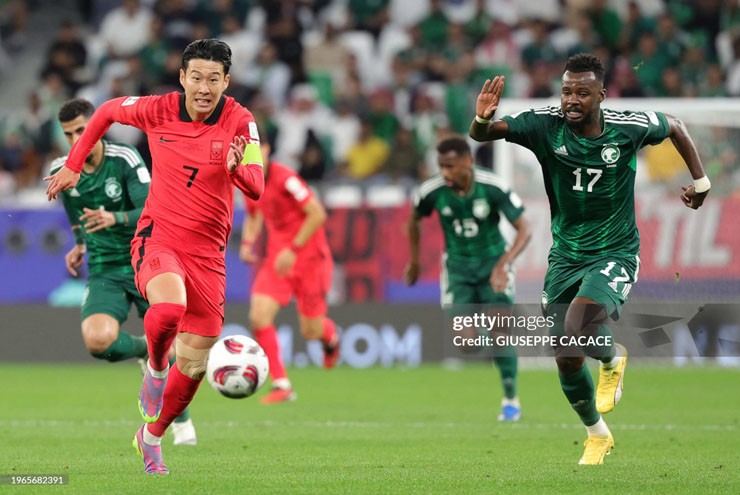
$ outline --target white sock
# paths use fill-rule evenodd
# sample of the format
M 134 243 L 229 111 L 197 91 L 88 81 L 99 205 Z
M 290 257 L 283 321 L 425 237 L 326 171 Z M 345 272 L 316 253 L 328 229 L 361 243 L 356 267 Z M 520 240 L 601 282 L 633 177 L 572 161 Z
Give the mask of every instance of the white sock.
M 158 371 L 153 369 L 149 361 L 147 361 L 147 368 L 151 376 L 157 379 L 165 379 L 168 375 L 169 367 L 165 368 L 164 370 Z
M 598 422 L 590 426 L 586 426 L 587 432 L 589 436 L 595 435 L 606 436 L 611 434 L 609 429 L 602 417 Z
M 281 378 L 274 380 L 273 381 L 273 387 L 276 388 L 284 389 L 286 390 L 291 389 L 291 384 L 290 380 L 286 377 L 282 378 Z
M 520 402 L 518 398 L 519 397 L 517 397 L 510 399 L 504 397 L 501 402 L 501 406 L 503 407 L 508 406 L 513 406 L 519 408 L 520 406 Z
M 143 435 L 143 439 L 144 443 L 149 444 L 147 445 L 157 446 L 161 445 L 162 437 L 155 436 L 149 432 L 147 427 L 145 425 Z
M 615 347 L 615 355 L 613 359 L 609 362 L 607 363 L 602 363 L 602 368 L 605 369 L 611 369 L 617 366 L 619 363 L 622 357 L 620 354 L 619 347 Z

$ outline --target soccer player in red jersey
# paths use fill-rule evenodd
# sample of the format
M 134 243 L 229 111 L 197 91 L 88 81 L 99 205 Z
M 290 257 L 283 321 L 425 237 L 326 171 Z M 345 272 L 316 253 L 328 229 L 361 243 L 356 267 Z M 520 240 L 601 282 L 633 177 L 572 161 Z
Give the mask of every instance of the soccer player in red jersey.
M 327 295 L 331 285 L 333 262 L 323 226 L 327 213 L 307 185 L 294 171 L 279 163 L 269 160 L 271 148 L 265 139 L 260 145 L 265 164 L 265 192 L 259 201 L 246 197 L 248 215 L 244 222 L 240 255 L 243 261 L 251 264 L 257 260 L 252 248 L 264 225 L 268 235 L 266 254 L 253 283 L 249 319 L 256 339 L 268 356 L 273 390 L 260 401 L 266 404 L 290 401 L 296 398 L 281 358 L 274 320 L 281 307 L 289 303 L 292 296 L 296 297 L 301 333 L 307 340 L 321 340 L 324 351 L 324 368 L 333 368 L 339 359 L 339 340 L 334 321 L 327 317 Z
M 134 446 L 143 457 L 146 473 L 169 473 L 162 458 L 161 441 L 167 428 L 192 400 L 204 375 L 208 351 L 218 338 L 223 324 L 225 295 L 225 246 L 231 230 L 234 185 L 251 199 L 258 199 L 265 188 L 257 127 L 250 112 L 224 93 L 230 81 L 231 49 L 216 38 L 192 41 L 183 52 L 180 79 L 184 92 L 155 96 L 115 98 L 101 105 L 70 152 L 65 166 L 52 176 L 47 190 L 49 200 L 77 184 L 86 155 L 113 122 L 136 126 L 146 132 L 152 157 L 152 183 L 131 247 L 137 287 L 151 305 L 143 321 L 148 343 L 149 359 L 139 399 L 139 409 L 146 423 L 135 433 Z M 167 351 L 176 337 L 176 364 L 168 371 Z

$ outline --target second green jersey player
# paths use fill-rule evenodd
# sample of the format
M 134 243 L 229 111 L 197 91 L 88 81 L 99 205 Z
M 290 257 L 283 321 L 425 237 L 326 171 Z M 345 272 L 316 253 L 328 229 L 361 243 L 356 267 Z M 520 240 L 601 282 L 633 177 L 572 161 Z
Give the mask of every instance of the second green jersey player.
M 696 149 L 683 123 L 674 117 L 657 112 L 619 112 L 599 107 L 606 96 L 603 66 L 599 59 L 590 54 L 579 54 L 568 59 L 562 79 L 561 105 L 526 110 L 500 119 L 492 119 L 503 92 L 504 78 L 499 76 L 485 82 L 476 102 L 476 116 L 470 126 L 470 136 L 479 141 L 504 139 L 530 149 L 540 163 L 550 207 L 553 244 L 549 255 L 542 300 L 544 311 L 558 323 L 553 332 L 556 337 L 592 337 L 596 345 L 580 347 L 561 345 L 555 348 L 562 391 L 587 429 L 588 437 L 580 464 L 601 464 L 614 445 L 614 439 L 601 415 L 610 412 L 621 398 L 627 357 L 626 348 L 613 342 L 613 335 L 606 323 L 610 317 L 616 320 L 639 271 L 639 235 L 635 220 L 634 191 L 637 152 L 644 146 L 657 144 L 670 137 L 685 162 L 694 180 L 693 185 L 683 187 L 682 202 L 692 209 L 700 207 L 710 188 Z M 601 361 L 598 388 L 596 393 L 585 360 L 585 354 Z
M 147 355 L 146 338 L 134 336 L 120 330 L 120 325 L 126 321 L 131 304 L 135 304 L 141 318 L 147 309 L 147 303 L 139 294 L 133 282 L 133 269 L 131 265 L 130 244 L 149 190 L 150 174 L 138 152 L 132 147 L 101 140 L 95 146 L 86 161 L 81 178 L 76 187 L 62 193 L 62 199 L 75 239 L 75 245 L 65 258 L 68 270 L 75 277 L 85 255 L 88 259 L 88 281 L 82 305 L 82 334 L 85 345 L 94 357 L 113 362 Z M 59 120 L 66 138 L 72 145 L 78 138 L 95 108 L 87 100 L 75 99 L 65 103 L 59 112 Z M 60 157 L 51 164 L 52 174 L 64 165 L 67 157 Z
M 511 265 L 530 239 L 529 225 L 523 215 L 524 208 L 520 199 L 500 178 L 490 171 L 474 166 L 470 147 L 464 137 L 454 136 L 442 140 L 437 147 L 440 173 L 420 184 L 409 223 L 410 260 L 405 272 L 405 282 L 412 286 L 418 279 L 419 263 L 420 220 L 436 211 L 443 230 L 445 243 L 440 280 L 443 308 L 453 317 L 462 315 L 474 305 L 496 305 L 499 314 L 509 314 L 514 301 L 514 276 Z M 511 346 L 494 348 L 494 360 L 501 374 L 504 393 L 499 421 L 515 421 L 520 418 L 521 408 L 517 394 L 517 354 Z M 516 236 L 508 249 L 499 226 L 502 215 L 516 228 Z

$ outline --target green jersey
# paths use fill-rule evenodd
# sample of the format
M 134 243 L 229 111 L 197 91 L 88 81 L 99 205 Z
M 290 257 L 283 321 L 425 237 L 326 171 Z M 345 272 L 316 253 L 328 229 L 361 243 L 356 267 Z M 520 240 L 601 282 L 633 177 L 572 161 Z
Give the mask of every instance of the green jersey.
M 499 228 L 499 222 L 502 214 L 512 223 L 518 219 L 524 210 L 521 200 L 499 177 L 487 170 L 476 167 L 473 174 L 473 183 L 468 193 L 462 196 L 447 186 L 440 175 L 435 175 L 422 183 L 414 202 L 415 211 L 420 216 L 428 216 L 436 209 L 443 230 L 448 258 L 460 260 L 484 259 L 502 256 L 507 246 Z
M 551 254 L 573 260 L 587 261 L 607 254 L 637 255 L 639 251 L 639 233 L 635 223 L 634 189 L 636 170 L 636 154 L 642 147 L 659 143 L 669 135 L 669 125 L 665 115 L 655 112 L 624 112 L 602 109 L 601 116 L 603 131 L 599 136 L 586 138 L 575 135 L 566 123 L 560 107 L 550 106 L 520 112 L 502 119 L 508 123 L 509 131 L 506 139 L 532 150 L 541 165 L 551 212 L 551 225 L 553 240 Z
M 84 231 L 80 217 L 83 213 L 83 208 L 96 209 L 103 208 L 116 216 L 117 223 L 113 226 L 85 236 L 87 247 L 89 273 L 99 273 L 112 266 L 130 266 L 130 243 L 149 190 L 150 174 L 137 150 L 131 146 L 103 141 L 105 157 L 93 173 L 82 172 L 76 186 L 62 193 L 62 201 L 71 225 L 78 226 Z M 56 159 L 51 166 L 51 173 L 55 172 L 66 163 L 66 156 Z

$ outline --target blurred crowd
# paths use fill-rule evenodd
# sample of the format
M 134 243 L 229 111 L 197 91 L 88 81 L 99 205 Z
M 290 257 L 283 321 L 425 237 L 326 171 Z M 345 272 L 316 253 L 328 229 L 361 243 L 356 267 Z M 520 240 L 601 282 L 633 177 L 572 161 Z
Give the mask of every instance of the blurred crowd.
M 565 58 L 579 52 L 594 52 L 606 63 L 608 97 L 724 97 L 740 95 L 740 2 L 736 0 L 316 0 L 79 0 L 77 12 L 61 22 L 48 47 L 44 67 L 30 86 L 25 111 L 3 118 L 0 154 L 0 192 L 37 185 L 49 161 L 68 150 L 55 117 L 60 104 L 72 96 L 86 97 L 96 105 L 121 95 L 158 94 L 178 89 L 182 49 L 193 39 L 218 36 L 234 50 L 229 93 L 252 111 L 274 146 L 274 158 L 295 169 L 310 182 L 325 180 L 412 183 L 434 172 L 434 143 L 448 132 L 467 133 L 478 91 L 486 77 L 506 75 L 505 97 L 557 97 Z M 28 2 L 12 0 L 0 3 L 0 74 L 33 30 L 27 24 Z M 112 127 L 109 138 L 136 145 L 146 158 L 147 146 L 138 129 Z M 478 162 L 491 166 L 490 147 L 477 148 Z M 729 147 L 726 167 L 736 167 L 736 148 Z

